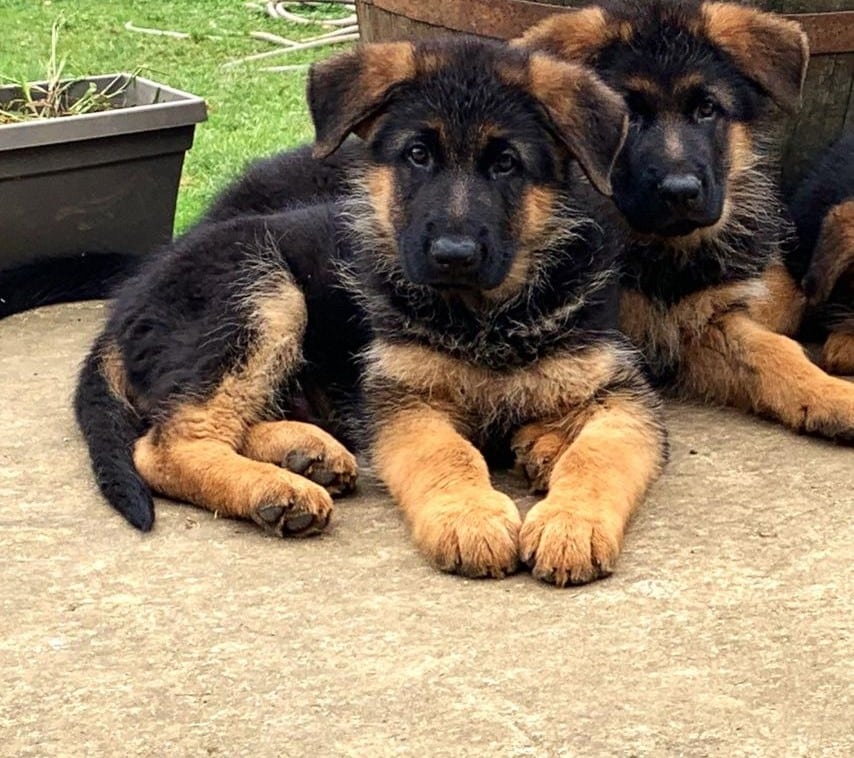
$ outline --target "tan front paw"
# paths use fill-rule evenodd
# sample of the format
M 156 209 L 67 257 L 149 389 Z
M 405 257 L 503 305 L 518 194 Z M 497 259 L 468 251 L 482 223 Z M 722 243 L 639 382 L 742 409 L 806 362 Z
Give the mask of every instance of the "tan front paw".
M 433 498 L 419 510 L 413 521 L 413 536 L 417 545 L 439 569 L 472 577 L 486 577 L 501 578 L 515 571 L 518 564 L 518 537 L 521 521 L 517 508 L 510 498 L 494 490 L 465 490 Z
M 520 554 L 523 561 L 529 565 L 535 578 L 560 586 L 583 584 L 608 575 L 612 572 L 621 548 L 623 533 L 623 525 L 617 517 L 604 514 L 586 513 L 574 510 L 569 505 L 551 502 L 547 499 L 537 504 L 527 515 L 520 534 Z
M 334 496 L 349 494 L 355 489 L 358 471 L 356 459 L 346 448 L 330 437 L 326 441 L 319 438 L 290 451 L 285 455 L 281 465 L 291 471 L 307 478 L 323 487 Z
M 518 431 L 514 436 L 511 442 L 511 448 L 515 457 L 515 463 L 524 473 L 529 482 L 532 492 L 547 492 L 552 471 L 555 463 L 567 446 L 566 435 L 555 431 L 550 431 L 544 424 L 529 424 Z
M 248 511 L 252 520 L 269 532 L 281 537 L 300 537 L 316 535 L 323 531 L 330 521 L 333 509 L 333 503 L 330 495 L 325 489 L 310 481 L 288 474 L 287 479 L 283 476 L 275 489 L 267 493 Z
M 793 425 L 801 431 L 834 440 L 841 443 L 854 444 L 854 384 L 842 379 L 833 379 L 833 385 L 824 389 L 808 404 L 800 408 L 800 421 Z

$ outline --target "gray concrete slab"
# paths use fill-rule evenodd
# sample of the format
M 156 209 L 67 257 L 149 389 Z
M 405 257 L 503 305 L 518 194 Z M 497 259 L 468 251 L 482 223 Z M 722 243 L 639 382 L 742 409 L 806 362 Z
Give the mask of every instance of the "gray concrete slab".
M 95 490 L 68 403 L 77 366 L 103 317 L 103 305 L 90 303 L 35 310 L 0 323 L 0 755 L 324 755 L 529 756 L 576 755 L 844 756 L 854 754 L 852 695 L 852 479 L 854 451 L 803 438 L 733 412 L 684 406 L 669 410 L 674 460 L 632 526 L 617 574 L 607 580 L 577 589 L 553 590 L 522 574 L 501 582 L 465 580 L 436 573 L 415 553 L 396 510 L 379 488 L 366 482 L 359 496 L 341 503 L 329 534 L 306 542 L 269 539 L 250 524 L 219 520 L 198 509 L 160 501 L 155 532 L 140 536 L 107 508 Z M 503 485 L 531 505 L 518 481 L 504 477 Z

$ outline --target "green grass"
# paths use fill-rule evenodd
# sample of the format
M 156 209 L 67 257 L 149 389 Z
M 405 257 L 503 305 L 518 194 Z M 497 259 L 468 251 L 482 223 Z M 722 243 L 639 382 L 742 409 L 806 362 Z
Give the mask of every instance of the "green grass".
M 272 44 L 247 38 L 248 31 L 266 31 L 295 40 L 326 32 L 318 25 L 292 25 L 246 8 L 241 0 L 0 0 L 0 75 L 33 80 L 44 78 L 50 47 L 51 24 L 60 16 L 66 20 L 59 39 L 59 54 L 68 58 L 68 72 L 73 75 L 90 75 L 142 69 L 140 74 L 203 97 L 208 103 L 208 121 L 197 127 L 194 148 L 187 154 L 179 197 L 175 231 L 181 231 L 196 219 L 217 192 L 251 160 L 312 139 L 312 130 L 305 100 L 305 72 L 269 73 L 258 70 L 263 66 L 310 62 L 342 49 L 342 45 L 294 53 L 225 70 L 221 64 L 233 59 L 274 48 Z M 194 38 L 183 40 L 132 33 L 123 28 L 127 20 L 138 26 L 189 32 Z M 221 40 L 207 40 L 204 35 L 223 35 Z M 332 9 L 326 13 L 340 16 L 341 9 Z

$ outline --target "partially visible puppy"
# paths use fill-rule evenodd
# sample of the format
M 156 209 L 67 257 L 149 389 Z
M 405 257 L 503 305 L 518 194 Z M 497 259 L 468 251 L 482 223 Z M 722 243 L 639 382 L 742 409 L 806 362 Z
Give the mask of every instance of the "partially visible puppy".
M 791 213 L 798 230 L 797 244 L 790 246 L 785 262 L 796 281 L 801 281 L 810 305 L 805 327 L 825 338 L 821 361 L 824 367 L 833 373 L 854 375 L 854 133 L 849 133 L 836 142 L 819 159 L 814 169 L 799 186 L 791 202 Z
M 631 128 L 614 172 L 614 199 L 632 231 L 625 251 L 621 325 L 643 352 L 659 383 L 683 395 L 733 405 L 777 420 L 794 430 L 846 441 L 854 441 L 854 385 L 830 376 L 809 361 L 799 344 L 782 335 L 797 331 L 805 300 L 783 265 L 781 251 L 787 230 L 776 184 L 775 140 L 784 112 L 798 109 L 808 58 L 807 36 L 791 20 L 734 3 L 690 0 L 624 0 L 554 16 L 529 30 L 517 44 L 593 66 L 606 82 L 622 94 L 631 112 Z

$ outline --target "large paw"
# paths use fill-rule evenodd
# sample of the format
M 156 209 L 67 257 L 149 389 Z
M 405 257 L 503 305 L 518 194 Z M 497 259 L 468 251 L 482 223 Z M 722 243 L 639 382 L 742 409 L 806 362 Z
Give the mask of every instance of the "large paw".
M 560 586 L 583 584 L 608 575 L 612 572 L 620 551 L 623 537 L 623 525 L 618 517 L 604 513 L 586 512 L 574 510 L 568 505 L 552 502 L 547 498 L 533 507 L 526 517 L 520 533 L 520 552 L 522 560 L 529 565 L 535 578 Z
M 437 567 L 444 571 L 458 573 L 468 577 L 486 577 L 501 578 L 515 571 L 518 564 L 518 536 L 521 520 L 517 509 L 510 497 L 493 490 L 465 490 L 432 499 L 421 508 L 413 519 L 413 536 L 417 545 Z
M 260 422 L 249 428 L 241 450 L 242 454 L 255 460 L 277 464 L 316 483 L 325 488 L 334 496 L 346 494 L 354 490 L 358 471 L 355 457 L 331 435 L 313 424 L 285 420 L 273 422 Z
M 524 473 L 529 482 L 532 492 L 544 492 L 548 490 L 549 482 L 554 465 L 568 444 L 565 435 L 555 431 L 551 431 L 545 426 L 541 424 L 529 424 L 518 431 L 514 436 L 511 442 L 511 448 L 515 457 L 515 463 Z
M 355 488 L 358 472 L 356 459 L 347 449 L 328 434 L 328 439 L 318 437 L 307 439 L 299 446 L 286 453 L 281 465 L 291 471 L 307 478 L 321 486 L 334 496 L 344 495 L 352 492 Z
M 854 384 L 844 379 L 831 378 L 832 385 L 825 389 L 807 405 L 802 406 L 800 410 L 800 421 L 794 425 L 802 432 L 823 437 L 847 444 L 854 444 Z
M 281 537 L 298 537 L 311 536 L 322 532 L 330 521 L 333 509 L 332 498 L 326 490 L 312 482 L 287 475 L 291 481 L 282 483 L 277 492 L 267 496 L 249 511 L 252 520 L 269 532 Z

